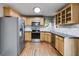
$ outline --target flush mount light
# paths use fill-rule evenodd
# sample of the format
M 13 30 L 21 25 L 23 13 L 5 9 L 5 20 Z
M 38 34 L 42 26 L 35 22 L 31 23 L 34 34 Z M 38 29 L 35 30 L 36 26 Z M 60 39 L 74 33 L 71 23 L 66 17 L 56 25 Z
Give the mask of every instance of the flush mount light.
M 34 10 L 35 13 L 39 13 L 40 12 L 40 8 L 39 7 L 35 7 Z

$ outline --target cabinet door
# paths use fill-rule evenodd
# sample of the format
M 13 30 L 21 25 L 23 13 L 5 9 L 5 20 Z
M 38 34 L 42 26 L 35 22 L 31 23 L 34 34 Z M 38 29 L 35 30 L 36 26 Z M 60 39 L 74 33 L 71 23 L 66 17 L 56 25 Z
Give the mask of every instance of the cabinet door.
M 6 16 L 11 16 L 20 18 L 21 17 L 19 13 L 16 11 L 8 7 L 3 7 L 3 15 Z
M 60 40 L 59 43 L 60 44 L 59 51 L 63 56 L 64 54 L 64 42 Z
M 48 33 L 48 42 L 51 43 L 51 33 Z
M 40 18 L 40 25 L 44 25 L 44 18 Z
M 51 43 L 51 33 L 49 33 L 45 32 L 44 37 L 45 37 L 45 41 Z
M 32 25 L 32 21 L 31 18 L 26 17 L 26 25 L 31 26 Z
M 59 37 L 59 51 L 63 56 L 64 54 L 64 38 L 59 36 L 58 39 Z
M 59 36 L 56 36 L 56 40 L 55 45 L 56 49 L 63 55 L 64 55 L 64 38 Z
M 44 34 L 44 32 L 41 32 L 40 35 L 41 42 L 42 41 L 46 40 L 45 39 Z
M 31 41 L 31 32 L 25 32 L 25 41 Z
M 3 15 L 6 16 L 10 16 L 10 8 L 8 7 L 3 7 Z
M 55 46 L 55 34 L 51 34 L 51 43 L 54 48 Z
M 48 42 L 48 36 L 46 32 L 44 34 L 44 41 L 47 42 Z
M 59 46 L 58 48 L 59 44 L 58 36 L 56 36 L 55 45 L 55 47 L 58 51 Z

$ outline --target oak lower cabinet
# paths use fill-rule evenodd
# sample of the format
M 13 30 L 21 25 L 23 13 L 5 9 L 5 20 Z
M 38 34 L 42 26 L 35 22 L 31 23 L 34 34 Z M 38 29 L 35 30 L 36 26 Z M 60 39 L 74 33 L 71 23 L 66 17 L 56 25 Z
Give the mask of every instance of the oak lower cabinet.
M 64 37 L 57 35 L 55 35 L 55 48 L 64 56 L 79 56 L 79 38 L 78 38 L 74 37 L 76 38 L 72 37 Z
M 58 51 L 59 49 L 59 40 L 57 36 L 56 35 L 55 43 L 55 47 Z
M 31 32 L 25 32 L 25 41 L 31 41 Z
M 51 36 L 51 44 L 54 48 L 55 46 L 55 34 L 52 33 Z
M 51 43 L 51 34 L 52 33 L 49 32 L 45 33 L 45 41 Z
M 51 43 L 51 33 L 49 32 L 42 32 L 41 31 L 40 36 L 41 41 L 45 41 L 46 42 Z
M 55 44 L 55 48 L 63 55 L 64 55 L 64 38 L 60 36 L 57 36 L 56 34 Z
M 40 35 L 40 39 L 41 41 L 45 41 L 45 37 L 43 36 L 45 36 L 43 31 L 42 33 L 41 31 Z

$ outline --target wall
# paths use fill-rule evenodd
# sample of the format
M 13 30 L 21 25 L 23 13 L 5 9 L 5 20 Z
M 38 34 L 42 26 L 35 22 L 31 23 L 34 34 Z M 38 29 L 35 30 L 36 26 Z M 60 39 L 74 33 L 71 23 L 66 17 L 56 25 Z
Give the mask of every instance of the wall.
M 78 54 L 78 46 L 77 42 L 79 39 L 67 38 L 65 38 L 64 41 L 64 55 L 67 56 L 77 56 Z

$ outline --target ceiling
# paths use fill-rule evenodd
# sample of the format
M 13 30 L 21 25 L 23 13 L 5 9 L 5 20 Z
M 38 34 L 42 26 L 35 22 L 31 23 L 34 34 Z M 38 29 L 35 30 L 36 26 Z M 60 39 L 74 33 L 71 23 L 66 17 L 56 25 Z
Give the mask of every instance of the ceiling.
M 66 3 L 7 3 L 2 5 L 7 5 L 19 12 L 21 13 L 21 14 L 26 16 L 27 15 L 34 15 L 32 16 L 37 15 L 49 16 L 53 16 L 56 12 L 57 10 L 63 7 Z M 36 7 L 39 7 L 41 9 L 40 13 L 37 14 L 33 12 L 35 11 L 32 10 Z

